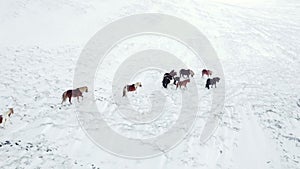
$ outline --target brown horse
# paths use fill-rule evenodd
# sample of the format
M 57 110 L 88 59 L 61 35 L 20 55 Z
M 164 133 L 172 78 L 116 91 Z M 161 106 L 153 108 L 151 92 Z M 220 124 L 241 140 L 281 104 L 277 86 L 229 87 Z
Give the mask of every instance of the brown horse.
M 181 86 L 184 86 L 186 88 L 188 87 L 186 86 L 188 82 L 189 84 L 190 80 L 191 79 L 185 79 L 187 80 L 179 81 L 176 85 L 176 89 L 177 89 L 179 85 L 181 89 Z
M 4 115 L 0 115 L 0 124 L 4 123 L 3 124 L 3 127 L 5 127 L 6 120 L 7 121 L 8 121 L 11 115 L 15 113 L 14 112 L 13 108 L 8 108 L 10 109 L 2 114 Z
M 137 83 L 130 85 L 128 85 L 124 86 L 123 91 L 123 97 L 127 95 L 127 91 L 128 92 L 136 91 L 138 87 L 142 87 L 142 86 L 141 82 L 137 82 Z
M 203 69 L 202 72 L 202 77 L 205 75 L 209 76 L 208 77 L 212 75 L 212 71 L 211 70 Z
M 62 97 L 62 101 L 61 103 L 62 105 L 64 101 L 65 102 L 68 97 L 69 99 L 70 104 L 72 104 L 71 99 L 73 97 L 77 97 L 78 103 L 79 101 L 79 96 L 83 98 L 82 93 L 84 92 L 88 92 L 88 87 L 84 86 L 85 87 L 81 87 L 76 89 L 71 90 L 67 90 L 67 91 L 63 93 Z

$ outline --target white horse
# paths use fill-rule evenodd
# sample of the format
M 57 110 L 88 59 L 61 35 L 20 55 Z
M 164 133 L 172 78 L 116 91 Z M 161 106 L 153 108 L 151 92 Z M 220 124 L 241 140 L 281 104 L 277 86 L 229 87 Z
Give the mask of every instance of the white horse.
M 13 108 L 8 108 L 10 109 L 2 114 L 4 115 L 0 115 L 0 124 L 4 124 L 3 125 L 4 128 L 5 126 L 6 121 L 8 121 L 10 117 L 14 112 Z

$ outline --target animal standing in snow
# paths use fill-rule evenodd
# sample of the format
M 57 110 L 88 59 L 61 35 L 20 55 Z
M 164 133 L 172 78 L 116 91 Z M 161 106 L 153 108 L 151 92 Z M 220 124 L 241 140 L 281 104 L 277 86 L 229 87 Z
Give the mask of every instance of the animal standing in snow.
M 177 75 L 177 71 L 176 73 L 173 69 L 170 73 L 165 73 L 163 79 L 162 83 L 164 88 L 167 88 L 167 86 L 171 81 L 174 77 L 175 76 Z
M 142 87 L 142 86 L 141 82 L 137 82 L 137 83 L 130 85 L 128 85 L 124 86 L 123 91 L 123 97 L 127 95 L 127 91 L 128 92 L 136 91 L 138 87 Z
M 210 84 L 212 89 L 213 86 L 214 84 L 216 89 L 216 83 L 220 81 L 220 78 L 219 77 L 215 77 L 212 79 L 208 78 L 206 82 L 206 86 L 205 87 L 209 89 L 210 89 Z
M 176 88 L 177 89 L 179 85 L 180 89 L 182 85 L 183 86 L 186 88 L 188 87 L 186 86 L 188 82 L 189 84 L 190 80 L 191 79 L 185 79 L 187 80 L 180 81 L 177 83 Z
M 174 81 L 174 85 L 177 85 L 178 82 L 180 81 L 180 77 L 176 76 L 178 77 L 173 77 Z M 176 83 L 176 82 L 177 82 L 177 83 Z
M 169 75 L 173 77 L 177 75 L 177 71 L 176 73 L 173 69 L 170 73 L 165 73 L 165 75 Z
M 191 70 L 189 69 L 185 70 L 187 69 L 182 69 L 179 71 L 180 77 L 188 76 L 187 77 L 188 79 L 190 74 L 193 78 L 194 75 L 194 72 Z
M 4 124 L 3 125 L 4 128 L 5 126 L 6 121 L 8 121 L 10 117 L 14 112 L 13 108 L 8 108 L 10 109 L 2 114 L 4 115 L 0 115 L 0 124 Z
M 202 77 L 205 75 L 209 76 L 208 77 L 212 75 L 212 71 L 211 70 L 203 69 L 202 72 Z
M 82 93 L 84 92 L 88 92 L 88 88 L 87 86 L 83 86 L 85 87 L 81 87 L 76 89 L 71 90 L 67 90 L 67 91 L 63 93 L 62 97 L 62 101 L 61 104 L 62 104 L 67 100 L 65 99 L 69 98 L 69 103 L 72 104 L 71 99 L 73 97 L 77 97 L 78 103 L 79 101 L 79 96 L 83 98 L 83 97 Z

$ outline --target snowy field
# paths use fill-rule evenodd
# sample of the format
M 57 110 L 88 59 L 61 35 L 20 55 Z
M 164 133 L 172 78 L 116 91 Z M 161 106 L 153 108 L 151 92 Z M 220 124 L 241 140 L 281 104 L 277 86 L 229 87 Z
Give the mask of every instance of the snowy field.
M 300 2 L 296 0 L 195 0 L 191 1 L 173 0 L 160 1 L 156 0 L 132 0 L 128 1 L 106 0 L 99 1 L 95 0 L 84 1 L 79 0 L 0 0 L 0 94 L 0 109 L 3 113 L 8 107 L 13 106 L 15 111 L 5 128 L 0 127 L 0 168 L 89 168 L 112 169 L 213 169 L 300 169 L 300 39 Z M 91 140 L 82 129 L 77 118 L 76 105 L 82 104 L 86 101 L 96 103 L 101 115 L 113 130 L 127 137 L 147 138 L 156 136 L 168 130 L 179 116 L 178 106 L 182 101 L 179 92 L 171 84 L 167 91 L 161 87 L 162 76 L 165 70 L 153 69 L 138 73 L 131 80 L 145 83 L 137 92 L 128 95 L 132 107 L 140 113 L 136 118 L 144 117 L 154 104 L 150 91 L 159 90 L 167 99 L 162 120 L 147 126 L 148 132 L 136 132 L 140 129 L 123 121 L 121 117 L 114 114 L 117 104 L 110 95 L 114 73 L 121 61 L 137 52 L 153 48 L 167 51 L 177 56 L 194 70 L 195 76 L 191 83 L 198 87 L 199 111 L 192 129 L 187 137 L 173 149 L 153 158 L 141 159 L 126 159 L 104 151 Z M 204 143 L 200 141 L 201 133 L 209 114 L 211 99 L 211 91 L 204 88 L 206 78 L 201 78 L 201 70 L 205 68 L 204 64 L 193 59 L 193 54 L 185 47 L 168 38 L 153 36 L 142 36 L 129 39 L 119 44 L 109 53 L 96 73 L 94 89 L 83 95 L 89 95 L 94 92 L 94 100 L 87 100 L 71 105 L 67 103 L 61 105 L 61 95 L 65 90 L 73 88 L 73 78 L 78 58 L 86 43 L 104 26 L 123 17 L 143 13 L 158 13 L 171 15 L 183 19 L 198 28 L 207 38 L 215 50 L 223 67 L 225 88 L 225 101 L 217 129 L 209 140 Z M 189 88 L 182 91 L 191 92 Z M 154 113 L 155 118 L 161 116 Z M 173 67 L 178 71 L 179 67 Z

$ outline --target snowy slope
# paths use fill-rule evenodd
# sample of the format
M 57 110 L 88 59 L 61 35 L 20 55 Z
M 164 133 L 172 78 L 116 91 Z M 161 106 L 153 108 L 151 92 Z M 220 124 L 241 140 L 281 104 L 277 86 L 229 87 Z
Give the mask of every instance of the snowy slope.
M 300 39 L 300 4 L 297 0 L 239 1 L 235 0 L 195 1 L 170 0 L 166 1 L 120 1 L 40 0 L 19 0 L 7 1 L 1 0 L 0 5 L 0 75 L 1 79 L 0 86 L 1 112 L 5 111 L 9 104 L 14 104 L 15 112 L 5 129 L 0 127 L 0 146 L 1 168 L 110 168 L 114 169 L 193 168 L 231 168 L 235 169 L 272 168 L 300 168 L 300 81 L 299 77 L 300 69 Z M 62 92 L 72 87 L 73 76 L 76 62 L 85 44 L 98 30 L 109 23 L 125 16 L 149 12 L 157 12 L 179 17 L 195 25 L 209 40 L 215 49 L 223 66 L 226 84 L 226 97 L 224 109 L 218 129 L 209 141 L 203 144 L 200 143 L 201 130 L 208 116 L 210 99 L 210 92 L 203 88 L 204 81 L 199 74 L 203 64 L 194 61 L 191 53 L 183 47 L 168 39 L 151 36 L 132 39 L 118 45 L 116 49 L 109 54 L 106 64 L 95 78 L 95 84 L 104 83 L 95 89 L 95 100 L 98 106 L 110 110 L 104 117 L 112 125 L 117 124 L 114 129 L 127 136 L 137 134 L 149 136 L 168 129 L 167 127 L 157 131 L 153 125 L 149 133 L 134 133 L 135 129 L 122 128 L 122 119 L 112 115 L 114 108 L 109 92 L 112 75 L 121 59 L 141 50 L 152 48 L 163 49 L 181 57 L 197 73 L 194 79 L 201 94 L 201 111 L 190 134 L 180 145 L 163 155 L 143 160 L 129 160 L 112 155 L 96 146 L 85 134 L 78 123 L 74 105 L 60 105 Z M 156 70 L 139 75 L 131 81 L 143 80 L 146 86 L 136 95 L 130 95 L 133 107 L 145 113 L 152 104 L 148 95 L 151 81 L 147 77 L 158 83 L 162 72 Z M 171 98 L 170 108 L 174 109 L 179 101 L 173 87 L 164 93 Z M 171 125 L 176 116 L 169 115 L 166 122 Z

